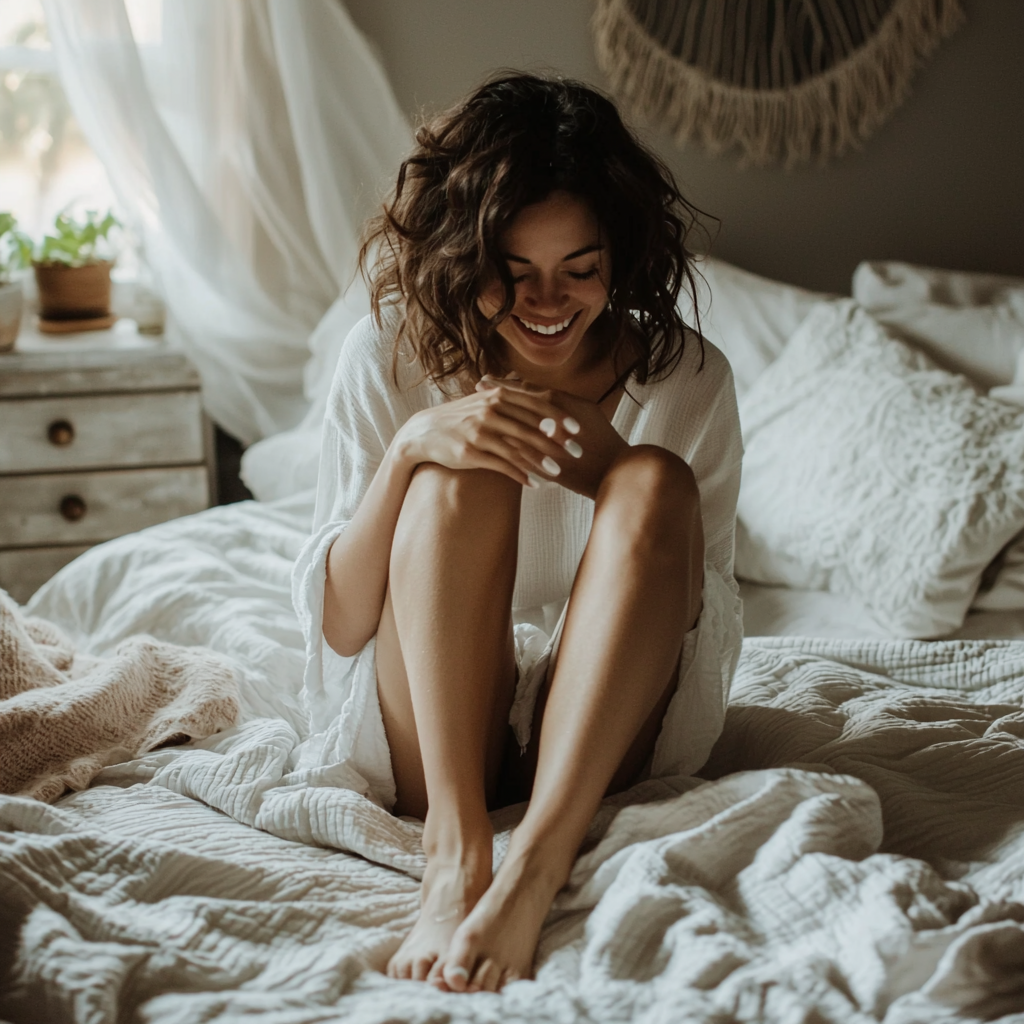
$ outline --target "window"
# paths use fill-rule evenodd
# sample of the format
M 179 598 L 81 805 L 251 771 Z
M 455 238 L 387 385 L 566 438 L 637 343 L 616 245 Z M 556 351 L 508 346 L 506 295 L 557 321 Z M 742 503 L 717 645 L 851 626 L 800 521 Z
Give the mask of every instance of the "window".
M 57 213 L 64 209 L 80 213 L 86 209 L 106 209 L 117 205 L 107 175 L 82 134 L 59 81 L 40 0 L 4 0 L 0 7 L 0 209 L 12 211 L 22 227 L 37 242 L 52 224 Z

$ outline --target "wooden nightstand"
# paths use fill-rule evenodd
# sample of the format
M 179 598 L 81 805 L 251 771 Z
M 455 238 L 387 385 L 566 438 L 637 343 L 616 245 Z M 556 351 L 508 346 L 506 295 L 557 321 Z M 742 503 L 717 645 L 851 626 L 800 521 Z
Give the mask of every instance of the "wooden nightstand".
M 50 338 L 25 328 L 13 352 L 0 354 L 0 586 L 22 603 L 59 568 L 96 543 L 208 507 L 214 493 L 212 432 L 201 406 L 198 375 L 181 351 L 162 340 L 137 335 L 132 321 L 121 321 L 110 330 Z

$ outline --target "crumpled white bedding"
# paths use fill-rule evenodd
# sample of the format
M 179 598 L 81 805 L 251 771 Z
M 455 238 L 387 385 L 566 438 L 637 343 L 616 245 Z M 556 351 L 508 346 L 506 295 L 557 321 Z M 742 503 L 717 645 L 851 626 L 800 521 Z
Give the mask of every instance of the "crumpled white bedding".
M 9 1021 L 264 1021 L 287 1024 L 321 1021 L 742 1021 L 929 1022 L 1024 1017 L 1024 928 L 1024 644 L 763 639 L 746 642 L 726 726 L 707 773 L 718 778 L 651 781 L 605 804 L 541 938 L 536 982 L 516 983 L 500 994 L 451 995 L 377 973 L 414 919 L 422 860 L 418 824 L 399 820 L 337 784 L 329 737 L 304 741 L 298 700 L 302 646 L 287 603 L 289 556 L 301 541 L 309 510 L 297 502 L 288 508 L 242 505 L 206 513 L 97 548 L 42 590 L 29 609 L 87 637 L 97 653 L 132 631 L 208 645 L 237 660 L 249 688 L 244 723 L 236 732 L 104 770 L 96 786 L 51 808 L 16 798 L 0 798 L 0 1016 Z M 518 808 L 495 816 L 499 858 Z

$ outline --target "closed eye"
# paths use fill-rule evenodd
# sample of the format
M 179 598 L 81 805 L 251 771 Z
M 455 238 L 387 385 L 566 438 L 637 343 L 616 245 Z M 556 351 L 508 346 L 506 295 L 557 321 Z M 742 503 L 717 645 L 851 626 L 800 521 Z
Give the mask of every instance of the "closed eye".
M 586 280 L 591 279 L 597 275 L 599 271 L 599 267 L 594 267 L 587 271 L 583 272 L 566 271 L 568 276 L 576 280 Z M 514 275 L 512 279 L 513 284 L 517 284 L 528 279 L 530 274 Z

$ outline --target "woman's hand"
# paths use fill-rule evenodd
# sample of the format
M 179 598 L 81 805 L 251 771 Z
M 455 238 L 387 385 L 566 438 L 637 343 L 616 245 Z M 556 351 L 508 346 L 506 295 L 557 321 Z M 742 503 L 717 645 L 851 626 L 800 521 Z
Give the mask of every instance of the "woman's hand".
M 557 410 L 555 414 L 536 420 L 538 430 L 555 443 L 555 451 L 547 450 L 549 460 L 533 471 L 539 475 L 587 497 L 594 498 L 611 464 L 628 446 L 596 403 L 578 397 L 563 391 L 540 388 L 518 379 L 506 378 L 499 379 L 486 376 L 477 385 L 477 390 L 484 394 L 503 393 L 509 401 L 535 416 L 542 403 Z M 518 439 L 510 439 L 513 445 L 519 445 Z
M 533 393 L 491 386 L 477 387 L 477 393 L 415 413 L 399 430 L 394 440 L 402 457 L 414 464 L 433 462 L 452 469 L 488 469 L 502 473 L 524 486 L 537 486 L 529 475 L 555 476 L 567 452 L 564 443 L 571 435 L 562 430 L 566 436 L 559 441 L 540 427 L 564 419 L 564 411 L 541 392 Z

